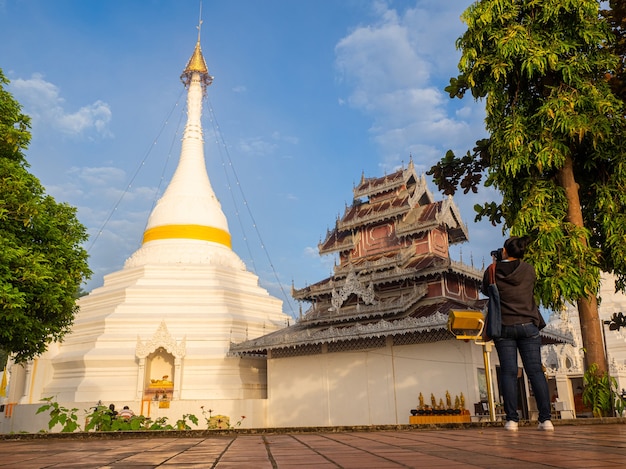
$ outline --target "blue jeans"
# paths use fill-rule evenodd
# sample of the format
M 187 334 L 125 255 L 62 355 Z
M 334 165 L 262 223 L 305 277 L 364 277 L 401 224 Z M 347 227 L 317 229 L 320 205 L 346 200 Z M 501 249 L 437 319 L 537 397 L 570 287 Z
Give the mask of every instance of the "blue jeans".
M 502 336 L 494 340 L 500 363 L 501 392 L 504 402 L 504 409 L 507 421 L 519 421 L 518 408 L 518 366 L 517 351 L 521 357 L 524 369 L 530 381 L 539 413 L 539 421 L 542 422 L 551 419 L 551 406 L 547 381 L 543 371 L 540 350 L 541 342 L 538 327 L 531 323 L 519 325 L 509 326 L 502 326 Z

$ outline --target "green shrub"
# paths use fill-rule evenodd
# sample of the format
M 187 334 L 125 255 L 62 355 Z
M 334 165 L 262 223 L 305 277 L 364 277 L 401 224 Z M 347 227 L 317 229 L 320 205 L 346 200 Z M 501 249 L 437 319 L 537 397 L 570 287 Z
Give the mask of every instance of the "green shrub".
M 617 399 L 621 400 L 617 392 L 613 391 L 617 388 L 617 381 L 613 378 L 609 376 L 608 372 L 600 373 L 596 363 L 590 364 L 583 377 L 584 383 L 583 396 L 583 403 L 591 408 L 595 417 L 601 417 L 612 416 L 612 412 Z
M 60 405 L 56 402 L 55 397 L 49 397 L 41 399 L 46 402 L 46 403 L 37 410 L 36 414 L 49 411 L 50 415 L 50 420 L 48 424 L 49 431 L 51 430 L 59 423 L 62 427 L 61 432 L 73 432 L 80 429 L 80 425 L 78 423 L 77 408 L 69 409 Z

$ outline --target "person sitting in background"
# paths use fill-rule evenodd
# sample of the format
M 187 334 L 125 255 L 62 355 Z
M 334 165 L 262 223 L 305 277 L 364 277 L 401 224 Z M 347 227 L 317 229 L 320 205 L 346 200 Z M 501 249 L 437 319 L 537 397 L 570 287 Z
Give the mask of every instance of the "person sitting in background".
M 118 414 L 118 413 L 115 409 L 115 405 L 111 403 L 109 406 L 109 410 L 106 412 L 110 415 L 112 419 L 116 417 Z
M 122 410 L 118 413 L 118 416 L 122 418 L 129 419 L 133 416 L 135 415 L 133 411 L 130 408 L 129 410 L 129 406 L 124 406 Z

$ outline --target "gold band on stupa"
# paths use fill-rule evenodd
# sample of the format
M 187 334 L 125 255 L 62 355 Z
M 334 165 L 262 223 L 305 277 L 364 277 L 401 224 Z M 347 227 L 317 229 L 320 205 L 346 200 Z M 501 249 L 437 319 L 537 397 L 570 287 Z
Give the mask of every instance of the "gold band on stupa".
M 213 242 L 221 244 L 231 248 L 231 235 L 226 231 L 222 229 L 214 227 L 199 225 L 190 224 L 186 225 L 169 225 L 159 226 L 148 229 L 144 232 L 143 242 L 144 244 L 151 241 L 167 239 L 192 239 Z

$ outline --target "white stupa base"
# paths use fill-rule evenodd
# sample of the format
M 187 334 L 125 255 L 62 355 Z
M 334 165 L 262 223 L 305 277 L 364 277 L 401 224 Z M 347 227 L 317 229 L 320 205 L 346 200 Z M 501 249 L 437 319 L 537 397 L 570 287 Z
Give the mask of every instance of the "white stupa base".
M 38 375 L 48 377 L 24 394 L 22 403 L 36 402 L 43 397 L 56 396 L 58 401 L 84 403 L 92 405 L 99 401 L 140 401 L 151 398 L 160 387 L 159 383 L 165 375 L 165 390 L 169 399 L 180 400 L 266 398 L 265 360 L 260 358 L 237 358 L 228 356 L 230 344 L 258 337 L 287 326 L 288 317 L 282 311 L 282 303 L 259 286 L 255 275 L 244 270 L 212 264 L 171 265 L 147 265 L 124 269 L 105 277 L 104 285 L 78 301 L 80 308 L 70 335 L 39 359 Z M 45 366 L 51 369 L 42 375 Z

